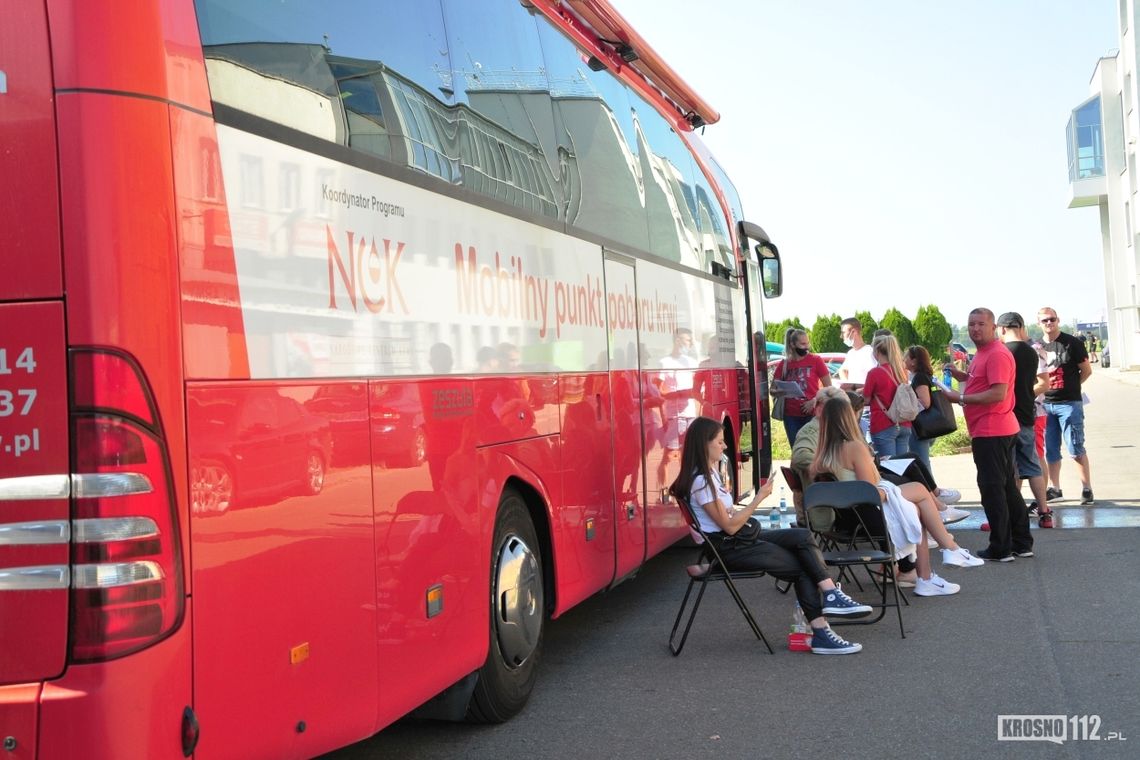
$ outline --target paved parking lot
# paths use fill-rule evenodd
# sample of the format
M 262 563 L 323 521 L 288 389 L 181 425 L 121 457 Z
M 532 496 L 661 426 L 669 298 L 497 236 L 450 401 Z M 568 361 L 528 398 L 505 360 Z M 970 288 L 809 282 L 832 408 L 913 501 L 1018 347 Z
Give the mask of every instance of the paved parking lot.
M 636 578 L 593 598 L 549 625 L 540 679 L 526 711 L 508 723 L 491 727 L 406 720 L 329 758 L 578 757 L 659 758 L 724 757 L 788 757 L 830 752 L 845 757 L 975 757 L 993 753 L 1017 757 L 1139 757 L 1140 745 L 1140 526 L 1137 452 L 1140 448 L 1140 384 L 1122 381 L 1105 370 L 1090 380 L 1089 441 L 1098 506 L 1091 510 L 1060 504 L 1063 529 L 1035 530 L 1038 557 L 1008 564 L 938 571 L 964 587 L 955 598 L 913 598 L 903 613 L 907 638 L 902 640 L 893 616 L 873 626 L 842 628 L 843 635 L 865 644 L 863 653 L 841 658 L 789 652 L 783 639 L 791 620 L 792 600 L 778 593 L 769 579 L 748 582 L 747 595 L 777 653 L 768 656 L 722 589 L 710 589 L 683 655 L 673 659 L 665 643 L 685 585 L 684 569 L 694 550 L 677 547 L 650 562 Z M 1070 739 L 1063 743 L 998 741 L 998 715 L 1097 716 L 1067 724 Z M 978 512 L 971 462 L 966 456 L 934 461 L 939 480 L 964 490 L 964 507 Z M 974 550 L 986 544 L 974 518 L 953 528 L 960 543 Z M 1099 741 L 1073 739 L 1073 726 L 1091 726 L 1098 721 Z M 1077 476 L 1070 463 L 1065 470 L 1065 493 Z

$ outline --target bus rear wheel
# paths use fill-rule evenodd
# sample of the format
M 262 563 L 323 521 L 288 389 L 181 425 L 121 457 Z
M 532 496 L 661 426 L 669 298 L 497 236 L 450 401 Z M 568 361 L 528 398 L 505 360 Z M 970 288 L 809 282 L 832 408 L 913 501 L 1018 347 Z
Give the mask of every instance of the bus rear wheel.
M 536 680 L 545 622 L 545 603 L 540 548 L 536 532 L 525 503 L 518 493 L 508 489 L 502 496 L 497 516 L 492 546 L 491 583 L 491 625 L 488 657 L 480 671 L 466 717 L 472 722 L 495 723 L 503 722 L 519 712 L 524 707 Z

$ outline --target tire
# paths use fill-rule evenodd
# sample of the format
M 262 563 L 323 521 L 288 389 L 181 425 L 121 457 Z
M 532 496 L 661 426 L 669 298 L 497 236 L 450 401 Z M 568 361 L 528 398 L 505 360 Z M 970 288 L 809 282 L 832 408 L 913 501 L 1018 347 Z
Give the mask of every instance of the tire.
M 480 670 L 466 717 L 471 722 L 500 723 L 520 712 L 525 705 L 535 684 L 543 639 L 545 619 L 544 579 L 538 538 L 525 503 L 518 493 L 508 489 L 501 498 L 495 525 L 491 562 L 491 625 L 488 658 Z

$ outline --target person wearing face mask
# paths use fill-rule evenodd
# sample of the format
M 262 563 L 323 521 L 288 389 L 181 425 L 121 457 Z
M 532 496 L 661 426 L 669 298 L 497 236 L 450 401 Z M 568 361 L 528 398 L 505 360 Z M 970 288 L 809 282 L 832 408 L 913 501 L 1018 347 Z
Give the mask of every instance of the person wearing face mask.
M 773 379 L 794 383 L 800 390 L 799 394 L 788 395 L 772 382 L 772 394 L 776 399 L 785 394 L 785 405 L 783 422 L 789 443 L 794 442 L 799 430 L 812 419 L 816 402 L 815 397 L 819 389 L 831 385 L 831 377 L 825 362 L 819 356 L 811 354 L 807 333 L 803 329 L 789 328 L 785 336 L 785 358 L 775 365 Z

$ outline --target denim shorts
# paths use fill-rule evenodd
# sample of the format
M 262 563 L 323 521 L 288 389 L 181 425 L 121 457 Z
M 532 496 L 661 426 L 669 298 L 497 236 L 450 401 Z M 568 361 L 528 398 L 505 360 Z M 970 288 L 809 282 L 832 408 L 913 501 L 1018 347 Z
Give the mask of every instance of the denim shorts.
M 1015 441 L 1014 450 L 1015 463 L 1020 479 L 1027 479 L 1043 475 L 1036 447 L 1036 434 L 1034 425 L 1020 426 L 1020 431 Z
M 1060 449 L 1062 438 L 1071 458 L 1076 458 L 1086 454 L 1085 442 L 1083 405 L 1081 401 L 1070 401 L 1068 402 L 1045 402 L 1046 420 L 1045 445 L 1047 462 L 1059 462 L 1062 458 Z

